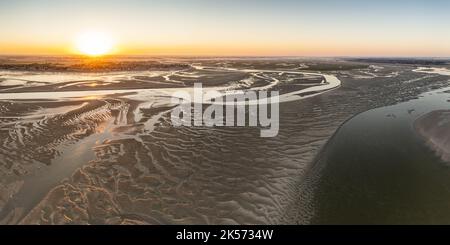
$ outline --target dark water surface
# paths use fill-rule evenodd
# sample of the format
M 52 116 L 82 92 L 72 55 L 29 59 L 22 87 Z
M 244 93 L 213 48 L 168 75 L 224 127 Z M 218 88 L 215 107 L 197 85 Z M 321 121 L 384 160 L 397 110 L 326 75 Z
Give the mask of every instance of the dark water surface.
M 316 206 L 316 213 L 312 223 L 329 224 L 450 224 L 450 168 L 433 152 L 425 146 L 424 141 L 414 130 L 413 124 L 414 120 L 431 111 L 450 108 L 448 100 L 450 96 L 445 90 L 426 93 L 418 99 L 392 106 L 384 107 L 372 110 L 359 114 L 345 123 L 328 143 L 316 164 L 321 170 L 320 179 L 315 198 Z

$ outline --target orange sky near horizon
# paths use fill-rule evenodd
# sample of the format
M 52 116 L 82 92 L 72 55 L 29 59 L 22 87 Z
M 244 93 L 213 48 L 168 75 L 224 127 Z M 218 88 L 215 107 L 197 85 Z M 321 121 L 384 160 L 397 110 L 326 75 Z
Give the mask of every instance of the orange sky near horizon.
M 387 47 L 377 45 L 361 44 L 354 43 L 330 45 L 317 43 L 304 44 L 300 43 L 276 44 L 266 44 L 262 43 L 244 44 L 237 45 L 233 44 L 203 44 L 155 45 L 135 44 L 128 45 L 118 42 L 108 54 L 115 55 L 176 55 L 199 56 L 419 56 L 438 57 L 442 56 L 445 47 L 434 46 L 433 49 L 425 48 L 420 45 L 400 45 L 396 47 L 391 46 Z M 74 43 L 52 44 L 31 44 L 9 43 L 0 42 L 0 55 L 75 55 L 84 54 L 77 50 Z

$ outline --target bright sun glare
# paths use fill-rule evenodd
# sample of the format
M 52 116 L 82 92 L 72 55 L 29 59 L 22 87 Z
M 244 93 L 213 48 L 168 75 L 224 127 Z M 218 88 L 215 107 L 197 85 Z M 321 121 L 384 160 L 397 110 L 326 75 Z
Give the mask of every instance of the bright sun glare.
M 114 43 L 111 37 L 103 33 L 97 32 L 87 32 L 82 34 L 77 38 L 76 43 L 76 47 L 80 53 L 91 56 L 99 56 L 107 54 L 113 49 Z

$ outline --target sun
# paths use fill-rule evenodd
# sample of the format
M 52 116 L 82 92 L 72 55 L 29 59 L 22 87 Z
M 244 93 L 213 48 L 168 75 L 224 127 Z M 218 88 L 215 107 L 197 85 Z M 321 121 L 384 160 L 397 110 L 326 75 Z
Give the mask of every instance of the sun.
M 98 32 L 85 32 L 77 37 L 76 42 L 76 47 L 79 52 L 86 55 L 93 56 L 99 56 L 107 54 L 111 52 L 114 46 L 114 42 L 112 38 L 108 35 L 104 33 Z

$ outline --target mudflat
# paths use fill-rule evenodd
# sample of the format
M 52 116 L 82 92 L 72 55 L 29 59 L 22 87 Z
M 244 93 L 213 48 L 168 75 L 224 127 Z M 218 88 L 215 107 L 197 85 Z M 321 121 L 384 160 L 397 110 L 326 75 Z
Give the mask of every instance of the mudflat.
M 0 221 L 6 224 L 281 224 L 307 224 L 313 221 L 320 203 L 316 192 L 322 175 L 313 169 L 322 149 L 342 123 L 359 112 L 414 99 L 422 93 L 448 85 L 443 75 L 415 72 L 416 65 L 377 64 L 340 60 L 273 59 L 175 59 L 151 61 L 165 64 L 169 62 L 185 65 L 162 69 L 82 71 L 38 71 L 7 69 L 0 72 Z M 171 108 L 170 93 L 179 89 L 189 90 L 196 81 L 202 82 L 204 87 L 225 90 L 236 89 L 275 90 L 291 98 L 280 104 L 280 132 L 274 138 L 260 138 L 258 128 L 244 127 L 172 127 L 170 119 Z M 327 77 L 336 79 L 329 83 Z

